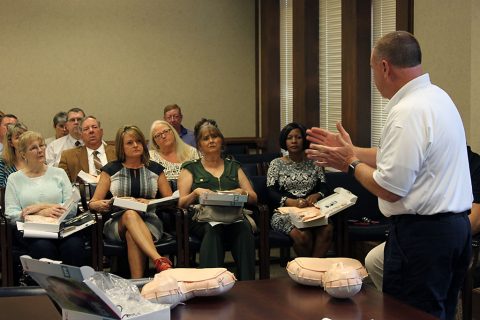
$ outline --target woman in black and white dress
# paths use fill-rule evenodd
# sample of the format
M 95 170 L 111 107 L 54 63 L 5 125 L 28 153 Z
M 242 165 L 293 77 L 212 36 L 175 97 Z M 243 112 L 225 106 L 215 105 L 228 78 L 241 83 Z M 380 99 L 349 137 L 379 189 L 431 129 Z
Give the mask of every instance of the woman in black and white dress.
M 267 183 L 270 201 L 276 207 L 288 206 L 301 208 L 311 206 L 326 195 L 327 189 L 324 168 L 315 165 L 313 161 L 308 159 L 304 152 L 308 145 L 305 128 L 300 124 L 294 122 L 285 126 L 281 131 L 279 141 L 282 148 L 288 151 L 288 155 L 272 160 L 267 173 Z M 288 215 L 275 212 L 272 217 L 271 224 L 274 230 L 290 236 L 294 242 L 293 248 L 298 256 L 325 257 L 330 247 L 332 239 L 332 225 L 300 229 L 296 228 L 292 223 Z

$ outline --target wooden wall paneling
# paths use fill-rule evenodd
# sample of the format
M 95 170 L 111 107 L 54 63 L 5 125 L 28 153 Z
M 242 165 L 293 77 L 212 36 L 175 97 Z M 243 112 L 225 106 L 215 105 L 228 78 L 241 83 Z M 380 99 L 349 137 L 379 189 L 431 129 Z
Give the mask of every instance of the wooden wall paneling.
M 370 147 L 371 118 L 370 77 L 370 67 L 371 19 L 370 15 L 371 9 L 371 2 L 362 0 L 342 0 L 342 121 L 343 125 L 349 133 L 354 144 L 358 146 L 366 147 Z
M 297 0 L 293 2 L 293 81 L 294 85 L 293 94 L 293 120 L 301 123 L 308 127 L 319 126 L 319 1 Z
M 279 0 L 260 0 L 260 70 L 261 128 L 261 137 L 266 138 L 265 152 L 274 152 L 279 151 L 278 139 L 277 138 L 280 131 L 280 37 L 279 33 L 280 21 Z
M 412 33 L 414 32 L 414 0 L 396 0 L 396 30 L 403 30 Z

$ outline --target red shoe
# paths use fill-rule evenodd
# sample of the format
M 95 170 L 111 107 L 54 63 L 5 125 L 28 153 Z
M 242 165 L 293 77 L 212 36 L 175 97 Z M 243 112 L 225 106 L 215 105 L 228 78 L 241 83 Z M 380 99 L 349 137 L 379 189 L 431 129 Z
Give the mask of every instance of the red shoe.
M 160 257 L 162 258 L 157 259 L 154 261 L 156 272 L 159 273 L 162 271 L 164 271 L 171 268 L 172 267 L 172 263 L 169 259 L 165 257 Z

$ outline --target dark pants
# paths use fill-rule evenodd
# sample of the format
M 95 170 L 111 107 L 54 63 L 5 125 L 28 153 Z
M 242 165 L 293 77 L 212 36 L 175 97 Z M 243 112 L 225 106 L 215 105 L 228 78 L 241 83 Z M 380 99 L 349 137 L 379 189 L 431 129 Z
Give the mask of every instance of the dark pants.
M 470 261 L 471 249 L 471 228 L 467 213 L 442 213 L 432 216 L 406 215 L 392 217 L 392 225 L 385 248 L 383 291 L 406 303 L 442 319 L 454 319 L 458 294 L 463 282 Z
M 24 238 L 24 241 L 27 245 L 30 256 L 35 259 L 46 258 L 54 260 L 60 260 L 65 264 L 76 266 L 82 266 L 86 264 L 85 241 L 80 231 L 63 239 L 51 239 L 29 238 Z
M 249 221 L 245 220 L 241 222 L 229 224 L 218 224 L 212 227 L 209 223 L 199 222 L 192 222 L 191 232 L 202 239 L 200 250 L 200 268 L 219 267 L 223 267 L 226 247 L 228 245 L 231 251 L 237 267 L 237 278 L 240 280 L 255 280 L 255 244 L 254 237 Z

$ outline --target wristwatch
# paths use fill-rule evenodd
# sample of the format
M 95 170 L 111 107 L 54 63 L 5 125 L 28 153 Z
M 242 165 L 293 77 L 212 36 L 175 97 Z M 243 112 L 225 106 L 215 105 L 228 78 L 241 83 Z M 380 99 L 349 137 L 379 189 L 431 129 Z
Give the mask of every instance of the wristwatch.
M 356 175 L 355 174 L 355 169 L 357 165 L 361 163 L 361 161 L 360 160 L 357 160 L 353 161 L 353 162 L 349 164 L 348 170 L 348 174 L 352 176 Z

